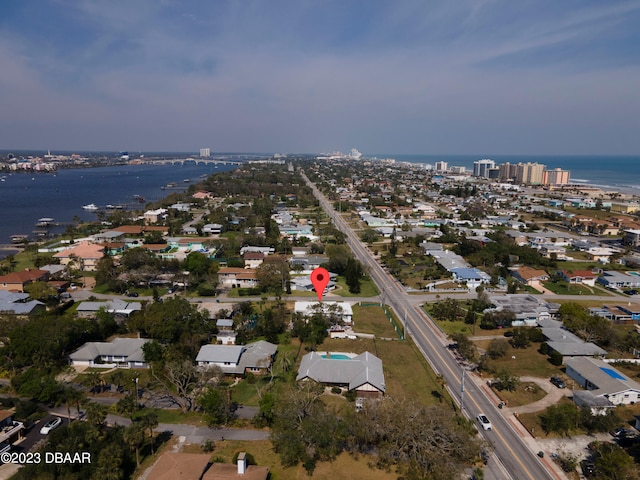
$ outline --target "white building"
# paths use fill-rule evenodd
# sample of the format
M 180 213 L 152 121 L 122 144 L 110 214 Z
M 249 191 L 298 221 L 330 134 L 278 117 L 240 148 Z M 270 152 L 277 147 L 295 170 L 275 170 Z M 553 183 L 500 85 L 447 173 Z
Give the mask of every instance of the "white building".
M 294 312 L 306 316 L 310 316 L 319 308 L 326 313 L 331 313 L 332 308 L 336 308 L 336 313 L 340 315 L 341 321 L 347 324 L 351 324 L 353 319 L 353 313 L 351 304 L 345 302 L 325 301 L 321 302 L 301 301 L 295 301 Z
M 495 161 L 488 159 L 483 159 L 474 162 L 473 167 L 473 176 L 478 177 L 489 178 L 489 170 L 495 168 Z
M 605 398 L 613 405 L 626 405 L 640 402 L 640 384 L 634 380 L 631 379 L 608 363 L 598 359 L 587 357 L 571 358 L 565 360 L 566 370 L 566 374 L 588 391 L 596 398 L 601 397 Z
M 201 148 L 200 151 L 200 157 L 210 157 L 210 148 Z

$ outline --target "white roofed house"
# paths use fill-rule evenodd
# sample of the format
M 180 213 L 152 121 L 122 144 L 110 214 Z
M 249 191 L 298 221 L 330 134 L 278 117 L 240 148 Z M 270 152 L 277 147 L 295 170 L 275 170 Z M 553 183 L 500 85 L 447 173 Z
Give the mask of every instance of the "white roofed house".
M 264 341 L 259 341 L 244 345 L 205 345 L 201 347 L 196 359 L 197 365 L 201 367 L 209 367 L 218 366 L 224 374 L 242 375 L 248 372 L 256 374 L 263 374 L 268 372 L 271 367 L 277 351 L 277 345 Z
M 328 386 L 335 386 L 356 392 L 358 397 L 377 398 L 384 396 L 386 389 L 381 359 L 368 352 L 357 355 L 352 353 L 338 352 L 311 352 L 302 358 L 296 381 L 305 381 L 312 380 Z
M 339 321 L 346 324 L 352 324 L 353 318 L 353 311 L 350 303 L 344 302 L 325 301 L 321 302 L 305 301 L 295 301 L 294 312 L 307 317 L 312 315 L 318 311 L 322 312 L 330 317 L 334 316 Z

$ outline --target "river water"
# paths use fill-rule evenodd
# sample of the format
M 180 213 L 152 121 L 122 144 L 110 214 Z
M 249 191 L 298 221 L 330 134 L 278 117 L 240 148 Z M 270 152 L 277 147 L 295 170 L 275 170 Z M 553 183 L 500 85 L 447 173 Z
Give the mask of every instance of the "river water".
M 53 218 L 59 226 L 54 232 L 64 231 L 64 224 L 72 223 L 75 217 L 88 221 L 95 220 L 98 213 L 82 209 L 84 205 L 93 203 L 101 207 L 108 205 L 121 205 L 125 208 L 144 208 L 145 203 L 159 200 L 172 192 L 185 190 L 190 185 L 199 181 L 205 176 L 230 170 L 238 167 L 230 165 L 198 165 L 188 162 L 184 165 L 122 165 L 107 167 L 72 169 L 63 169 L 53 173 L 0 173 L 0 244 L 4 245 L 11 244 L 11 235 L 20 234 L 34 236 L 34 230 L 42 230 L 35 224 L 43 217 Z M 11 249 L 1 248 L 0 258 L 12 253 Z M 176 188 L 166 189 L 160 188 L 170 183 L 178 184 Z

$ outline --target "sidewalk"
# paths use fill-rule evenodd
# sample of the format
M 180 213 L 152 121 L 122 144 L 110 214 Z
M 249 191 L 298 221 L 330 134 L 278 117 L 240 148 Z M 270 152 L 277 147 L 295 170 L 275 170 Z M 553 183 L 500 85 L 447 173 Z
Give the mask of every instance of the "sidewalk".
M 535 411 L 546 408 L 546 406 L 555 404 L 560 397 L 554 399 L 557 395 L 549 394 L 539 401 L 532 404 L 514 408 L 504 407 L 498 411 L 514 429 L 531 452 L 536 455 L 540 452 L 544 452 L 544 457 L 539 459 L 556 480 L 568 480 L 567 476 L 557 463 L 552 460 L 552 454 L 557 452 L 554 450 L 549 452 L 548 445 L 543 444 L 531 434 L 520 421 L 517 417 L 518 413 L 516 410 L 535 405 Z M 481 389 L 494 404 L 498 405 L 501 401 L 493 391 L 486 383 L 487 379 L 478 377 L 475 373 L 469 373 L 467 378 L 471 378 L 477 388 Z M 527 381 L 533 381 L 539 385 L 545 380 L 533 377 L 523 377 L 522 380 Z M 546 392 L 546 388 L 540 385 Z

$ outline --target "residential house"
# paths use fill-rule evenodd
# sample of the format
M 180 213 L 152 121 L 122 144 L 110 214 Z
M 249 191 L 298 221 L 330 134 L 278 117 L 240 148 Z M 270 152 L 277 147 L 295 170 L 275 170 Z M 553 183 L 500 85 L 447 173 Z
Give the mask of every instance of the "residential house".
M 260 252 L 249 252 L 244 254 L 243 258 L 245 265 L 245 269 L 257 269 L 263 262 L 265 258 L 264 254 Z
M 640 287 L 640 274 L 631 274 L 623 272 L 613 271 L 605 271 L 597 278 L 597 282 L 603 285 L 607 288 L 619 289 L 630 288 L 636 288 Z
M 305 301 L 296 301 L 294 305 L 294 313 L 297 313 L 307 317 L 313 315 L 318 310 L 330 316 L 335 315 L 340 323 L 352 324 L 353 318 L 353 313 L 351 304 L 345 302 L 325 301 L 321 302 Z
M 46 310 L 45 304 L 36 300 L 29 300 L 29 294 L 18 292 L 11 292 L 4 290 L 0 290 L 0 312 L 7 314 L 22 316 L 38 314 Z
M 368 351 L 358 355 L 342 352 L 311 352 L 302 358 L 296 381 L 306 381 L 311 380 L 329 386 L 336 386 L 351 391 L 355 391 L 358 397 L 375 398 L 382 397 L 386 390 L 382 361 Z
M 235 345 L 237 335 L 234 329 L 234 323 L 232 319 L 218 319 L 216 322 L 216 327 L 218 330 L 216 337 L 217 342 L 224 345 Z
M 143 348 L 144 344 L 150 341 L 149 339 L 133 338 L 116 338 L 110 342 L 88 342 L 68 356 L 72 366 L 85 366 L 101 368 L 149 368 L 144 358 Z
M 569 331 L 564 328 L 562 322 L 551 319 L 546 319 L 539 322 L 542 328 L 542 333 L 546 339 L 546 342 L 549 348 L 559 353 L 562 357 L 564 363 L 568 358 L 585 357 L 600 357 L 605 356 L 608 352 L 591 342 L 586 342 Z
M 72 264 L 74 267 L 84 271 L 95 271 L 98 263 L 104 256 L 104 247 L 105 246 L 87 242 L 83 242 L 70 247 L 55 254 L 53 257 L 59 259 L 61 264 L 66 266 Z
M 256 270 L 234 267 L 224 267 L 219 269 L 218 274 L 218 279 L 221 286 L 228 288 L 252 288 L 258 286 L 258 281 L 256 277 Z
M 24 287 L 32 282 L 45 281 L 49 278 L 49 272 L 46 270 L 40 270 L 38 269 L 34 270 L 26 269 L 19 272 L 13 272 L 0 276 L 0 290 L 3 290 L 15 292 L 24 292 Z
M 640 384 L 615 368 L 614 366 L 601 360 L 594 358 L 585 357 L 579 358 L 567 359 L 565 363 L 566 367 L 566 374 L 584 388 L 589 391 L 596 397 L 602 397 L 607 400 L 613 405 L 627 405 L 640 402 Z
M 549 275 L 543 270 L 537 269 L 530 267 L 526 266 L 522 266 L 518 268 L 511 271 L 513 277 L 520 282 L 533 288 L 541 286 L 541 283 L 550 279 Z
M 215 223 L 211 223 L 209 224 L 205 224 L 202 228 L 202 233 L 205 234 L 214 235 L 222 233 L 223 225 Z
M 268 372 L 274 360 L 278 346 L 265 341 L 259 341 L 245 345 L 205 345 L 201 347 L 196 358 L 197 365 L 201 367 L 206 367 L 217 366 L 226 374 L 242 375 L 247 372 L 258 374 L 263 374 Z
M 307 255 L 305 256 L 295 256 L 290 259 L 290 263 L 293 268 L 297 266 L 302 268 L 301 272 L 310 273 L 320 266 L 329 262 L 329 257 L 324 255 Z
M 86 301 L 79 303 L 76 310 L 78 317 L 85 318 L 92 318 L 96 316 L 98 312 L 102 309 L 109 313 L 113 314 L 117 317 L 129 318 L 134 312 L 141 311 L 142 307 L 140 302 L 129 302 L 119 299 L 114 299 L 109 301 Z
M 568 282 L 571 284 L 581 284 L 590 286 L 594 286 L 598 275 L 589 270 L 577 270 L 575 271 L 561 270 L 557 272 L 563 280 Z
M 211 454 L 193 453 L 187 453 L 168 451 L 161 454 L 150 470 L 148 478 L 155 480 L 266 480 L 269 476 L 269 468 L 262 466 L 248 465 L 245 452 L 238 453 L 237 465 L 211 461 Z
M 499 311 L 512 311 L 515 315 L 515 319 L 512 323 L 512 326 L 535 326 L 544 320 L 556 317 L 560 306 L 561 305 L 549 302 L 534 295 L 526 294 L 511 294 L 507 295 L 490 295 L 489 300 L 493 306 L 484 312 Z
M 164 208 L 158 208 L 160 209 L 150 210 L 143 213 L 144 220 L 146 224 L 154 224 L 164 220 L 167 216 L 168 210 Z

